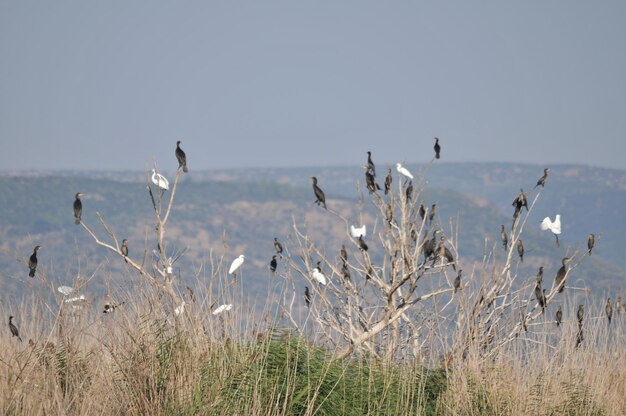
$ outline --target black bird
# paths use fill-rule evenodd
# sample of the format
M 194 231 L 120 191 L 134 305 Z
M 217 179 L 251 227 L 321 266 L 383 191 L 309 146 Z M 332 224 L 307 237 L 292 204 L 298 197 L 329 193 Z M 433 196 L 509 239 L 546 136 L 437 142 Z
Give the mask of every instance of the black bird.
M 364 240 L 362 235 L 360 235 L 358 241 L 359 249 L 360 247 L 361 251 L 365 251 L 365 253 L 368 249 L 368 247 Z
M 277 268 L 277 264 L 276 255 L 274 255 L 273 254 L 272 259 L 270 262 L 270 269 L 273 274 L 275 273 Z
M 423 221 L 424 220 L 426 213 L 426 211 L 423 204 L 424 203 L 420 203 L 419 207 L 418 208 L 418 212 Z
M 562 308 L 559 304 L 559 307 L 557 311 L 555 316 L 556 318 L 556 324 L 558 328 L 562 322 L 562 317 L 563 315 Z
M 439 140 L 436 136 L 435 139 L 435 146 L 434 144 L 435 157 L 436 159 L 440 159 L 440 155 L 441 147 L 439 144 Z
M 345 265 L 347 263 L 348 255 L 346 249 L 345 250 L 345 245 L 342 245 L 340 252 L 340 256 L 342 260 L 342 261 Z
M 612 317 L 613 312 L 613 308 L 611 303 L 611 299 L 610 296 L 607 300 L 606 307 L 605 305 L 605 310 L 608 320 L 609 325 L 610 325 Z
M 547 300 L 545 294 L 545 290 L 544 288 L 542 292 L 541 286 L 540 284 L 536 284 L 535 289 L 535 295 L 537 300 L 539 304 L 542 308 L 542 312 L 545 312 L 545 309 L 547 304 Z
M 566 257 L 562 259 L 562 266 L 557 272 L 555 279 L 555 285 L 558 289 L 558 293 L 562 293 L 564 289 L 565 285 L 565 281 L 567 273 L 567 268 L 566 264 L 570 261 L 570 258 Z
M 432 238 L 429 240 L 424 241 L 423 245 L 424 257 L 424 261 L 426 261 L 432 257 L 435 253 L 435 250 L 437 242 L 437 238 L 438 234 L 442 231 L 435 229 L 432 234 Z
M 38 263 L 37 254 L 38 250 L 42 247 L 38 245 L 34 247 L 33 252 L 30 257 L 29 260 L 29 270 L 30 268 L 29 275 L 31 277 L 35 277 L 36 268 Z
M 523 262 L 524 251 L 524 247 L 521 239 L 519 239 L 517 245 L 517 250 L 520 258 L 520 262 Z
M 282 244 L 278 241 L 276 237 L 274 239 L 274 245 L 276 252 L 277 256 L 278 255 L 282 258 L 283 249 Z
M 368 171 L 365 172 L 366 182 L 366 186 L 370 193 L 370 194 L 375 192 L 380 189 L 379 185 L 375 182 L 375 177 Z
M 80 199 L 81 196 L 83 196 L 83 193 L 79 192 L 77 194 L 76 192 L 75 200 L 73 204 L 74 215 L 75 219 L 75 224 L 80 224 L 81 220 L 82 210 L 82 203 Z
M 436 204 L 432 204 L 431 207 L 429 215 L 429 225 L 431 225 L 436 213 Z
M 543 276 L 543 266 L 540 266 L 538 272 L 538 273 L 536 277 L 536 283 L 540 285 L 542 284 Z
M 375 165 L 372 160 L 371 157 L 371 152 L 369 151 L 367 151 L 368 156 L 367 167 L 367 172 L 370 173 L 374 179 L 376 175 L 375 170 Z
M 317 179 L 316 177 L 312 177 L 313 187 L 314 193 L 316 197 L 316 201 L 315 202 L 318 206 L 322 206 L 326 209 L 327 209 L 325 199 L 325 195 L 323 191 L 321 190 L 317 184 Z
M 125 257 L 128 257 L 129 252 L 128 250 L 127 239 L 123 239 L 122 242 L 121 250 L 121 254 Z
M 592 232 L 588 237 L 588 252 L 590 256 L 595 243 L 595 236 Z
M 13 316 L 10 316 L 9 319 L 9 327 L 12 334 L 12 337 L 18 337 L 19 341 L 22 342 L 22 340 L 20 336 L 19 337 L 19 332 L 16 326 L 12 323 Z
M 520 208 L 521 210 L 521 207 L 525 207 L 528 212 L 528 203 L 526 195 L 524 193 L 523 189 L 520 188 L 519 201 L 521 206 Z
M 411 200 L 413 192 L 413 188 L 412 181 L 410 180 L 405 192 L 406 192 L 406 199 L 407 201 Z
M 508 242 L 508 237 L 505 231 L 505 227 L 503 223 L 501 226 L 501 233 L 500 231 L 501 236 L 502 244 L 505 251 L 507 250 Z
M 385 179 L 384 186 L 385 189 L 384 192 L 386 196 L 391 188 L 392 180 L 391 168 L 388 168 L 388 173 Z
M 111 313 L 118 307 L 124 304 L 126 302 L 122 302 L 118 304 L 113 302 L 107 302 L 106 304 L 105 302 L 103 313 Z
M 457 276 L 455 279 L 454 284 L 454 293 L 457 293 L 461 286 L 461 281 L 462 269 L 459 269 Z
M 179 164 L 179 170 L 182 166 L 183 172 L 187 173 L 188 171 L 186 160 L 186 155 L 184 151 L 180 148 L 180 146 L 181 140 L 177 141 L 177 146 L 175 152 L 175 154 Z
M 442 236 L 438 246 L 435 261 L 440 258 L 445 259 L 447 263 L 451 263 L 452 267 L 456 272 L 456 268 L 454 262 L 454 258 L 450 251 L 445 245 L 445 240 L 446 240 L 445 236 Z
M 545 183 L 548 176 L 549 168 L 544 168 L 544 172 L 542 177 L 538 180 L 536 185 L 535 188 L 541 185 L 543 188 L 545 185 Z
M 584 307 L 583 305 L 579 305 L 577 313 L 577 317 L 579 325 L 579 327 L 581 327 L 583 322 L 584 316 Z
M 304 298 L 306 305 L 306 307 L 310 307 L 311 299 L 309 288 L 308 286 L 305 286 Z
M 348 264 L 344 262 L 342 266 L 341 272 L 344 279 L 349 280 L 350 280 L 351 277 L 349 269 L 347 265 Z

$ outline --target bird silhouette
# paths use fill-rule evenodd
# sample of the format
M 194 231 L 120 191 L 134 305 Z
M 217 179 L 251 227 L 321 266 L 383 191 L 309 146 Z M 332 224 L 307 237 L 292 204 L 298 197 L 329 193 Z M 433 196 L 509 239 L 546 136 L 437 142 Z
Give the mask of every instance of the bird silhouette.
M 592 232 L 591 234 L 589 234 L 587 243 L 588 247 L 588 252 L 590 256 L 591 254 L 595 244 L 595 236 Z
M 388 168 L 388 172 L 384 182 L 384 192 L 386 196 L 391 188 L 392 180 L 391 168 Z
M 313 184 L 313 190 L 316 197 L 316 201 L 315 202 L 318 206 L 322 206 L 326 209 L 327 209 L 325 199 L 325 194 L 317 184 L 318 182 L 317 178 L 313 176 L 314 177 L 311 177 Z
M 182 166 L 183 172 L 187 173 L 188 171 L 185 152 L 180 148 L 180 146 L 181 140 L 177 141 L 177 146 L 175 152 L 176 157 L 179 164 L 179 170 Z
M 75 224 L 80 224 L 81 222 L 82 210 L 82 203 L 80 197 L 83 196 L 83 193 L 79 192 L 75 194 L 75 200 L 73 204 L 74 215 L 75 219 Z
M 556 275 L 555 278 L 555 285 L 558 289 L 558 293 L 562 293 L 565 287 L 565 281 L 567 274 L 568 270 L 567 269 L 567 264 L 570 260 L 570 258 L 566 257 L 562 259 L 562 267 L 558 270 Z
M 34 247 L 33 252 L 30 257 L 29 260 L 29 276 L 34 279 L 38 261 L 37 254 L 38 250 L 42 247 L 38 245 Z
M 546 180 L 548 176 L 549 168 L 544 168 L 544 172 L 542 177 L 540 177 L 535 186 L 535 188 L 539 186 L 540 186 L 544 187 L 545 185 Z
M 275 274 L 277 268 L 277 264 L 276 255 L 273 255 L 271 260 L 270 263 L 270 269 L 273 274 Z
M 518 254 L 520 258 L 520 262 L 523 262 L 524 250 L 524 248 L 523 243 L 521 239 L 519 239 L 517 244 L 517 248 Z
M 12 334 L 12 337 L 17 337 L 20 342 L 22 342 L 22 340 L 19 334 L 18 328 L 12 323 L 13 316 L 9 316 L 9 327 Z
M 436 136 L 435 138 L 435 142 L 434 146 L 435 156 L 436 159 L 440 159 L 440 155 L 441 147 L 439 143 L 439 140 Z
M 559 327 L 562 322 L 562 315 L 563 317 L 562 307 L 559 305 L 558 309 L 555 315 L 557 328 L 558 327 Z

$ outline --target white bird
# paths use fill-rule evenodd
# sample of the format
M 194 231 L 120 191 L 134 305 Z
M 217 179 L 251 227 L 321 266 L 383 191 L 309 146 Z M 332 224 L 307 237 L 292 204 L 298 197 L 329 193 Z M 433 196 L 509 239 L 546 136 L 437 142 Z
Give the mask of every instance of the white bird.
M 229 269 L 229 274 L 235 274 L 235 272 L 244 262 L 244 260 L 245 258 L 243 254 L 233 260 Z
M 326 277 L 317 266 L 311 271 L 311 276 L 321 284 L 326 286 L 327 282 L 327 281 Z
M 64 300 L 65 303 L 69 303 L 81 301 L 86 299 L 84 295 L 80 295 L 72 298 L 69 298 Z
M 75 290 L 71 287 L 67 286 L 60 286 L 57 288 L 58 292 L 59 292 L 66 296 L 67 296 L 73 292 Z
M 398 172 L 399 173 L 404 176 L 410 179 L 412 179 L 414 178 L 412 174 L 404 167 L 399 163 L 397 163 L 396 168 Z
M 213 315 L 217 315 L 225 311 L 229 311 L 232 309 L 233 305 L 231 304 L 223 304 L 215 309 L 212 313 Z
M 181 305 L 175 308 L 174 312 L 176 316 L 178 316 L 184 313 L 184 310 L 186 303 L 185 301 L 182 301 Z
M 365 237 L 366 235 L 366 225 L 362 225 L 362 226 L 358 228 L 351 224 L 350 229 L 350 235 L 354 238 L 358 238 L 362 236 Z
M 169 190 L 169 181 L 162 175 L 158 173 L 156 173 L 155 169 L 152 169 L 152 182 L 160 188 L 165 190 Z
M 549 217 L 545 217 L 541 223 L 540 228 L 544 231 L 549 230 L 555 235 L 556 239 L 557 247 L 560 246 L 558 235 L 561 234 L 561 221 L 560 216 L 561 215 L 557 214 L 553 223 Z

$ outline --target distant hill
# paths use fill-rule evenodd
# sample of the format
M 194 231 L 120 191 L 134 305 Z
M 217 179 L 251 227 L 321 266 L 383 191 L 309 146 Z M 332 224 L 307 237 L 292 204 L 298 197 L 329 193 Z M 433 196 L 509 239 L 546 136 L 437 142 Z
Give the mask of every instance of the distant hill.
M 340 211 L 354 224 L 359 223 L 358 180 L 365 202 L 362 215 L 369 230 L 381 230 L 384 224 L 376 216 L 363 183 L 363 169 L 359 167 L 266 169 L 196 172 L 184 175 L 176 196 L 176 202 L 168 228 L 168 253 L 190 247 L 189 251 L 177 264 L 176 272 L 187 282 L 205 278 L 209 252 L 225 255 L 225 263 L 243 252 L 247 255 L 244 273 L 247 291 L 252 294 L 267 291 L 268 266 L 273 250 L 273 238 L 278 237 L 289 249 L 292 221 L 306 225 L 306 231 L 327 250 L 330 258 L 347 242 L 344 223 L 313 204 L 310 176 L 317 176 L 331 206 Z M 105 278 L 121 283 L 132 276 L 121 260 L 98 247 L 81 227 L 73 223 L 72 204 L 76 191 L 85 192 L 83 219 L 104 238 L 94 213 L 98 210 L 121 238 L 128 238 L 131 256 L 141 260 L 147 240 L 148 255 L 154 246 L 153 212 L 147 191 L 145 172 L 17 172 L 0 176 L 0 283 L 5 292 L 18 294 L 38 284 L 38 280 L 29 280 L 25 263 L 35 244 L 43 245 L 40 255 L 41 272 L 54 284 L 70 284 L 77 275 L 94 277 L 88 288 L 94 293 L 106 292 Z M 580 166 L 555 166 L 528 222 L 524 238 L 527 254 L 519 269 L 522 275 L 533 276 L 541 264 L 549 281 L 560 265 L 561 256 L 586 248 L 586 236 L 591 231 L 602 237 L 592 255 L 571 277 L 599 292 L 620 289 L 626 293 L 623 268 L 626 263 L 622 250 L 626 243 L 626 222 L 621 210 L 626 200 L 626 172 Z M 456 230 L 449 227 L 458 220 L 459 255 L 464 268 L 468 270 L 495 246 L 495 256 L 503 256 L 499 234 L 500 224 L 510 227 L 513 209 L 511 203 L 522 187 L 531 202 L 536 194 L 533 188 L 544 167 L 534 165 L 438 163 L 434 165 L 406 165 L 415 174 L 425 174 L 423 201 L 428 207 L 435 202 L 438 207 L 438 224 L 453 238 Z M 560 212 L 563 220 L 562 247 L 556 248 L 552 234 L 539 232 L 538 223 L 545 216 L 553 217 Z M 386 165 L 378 164 L 377 178 L 381 185 L 386 173 Z M 378 254 L 374 243 L 372 253 L 375 262 Z

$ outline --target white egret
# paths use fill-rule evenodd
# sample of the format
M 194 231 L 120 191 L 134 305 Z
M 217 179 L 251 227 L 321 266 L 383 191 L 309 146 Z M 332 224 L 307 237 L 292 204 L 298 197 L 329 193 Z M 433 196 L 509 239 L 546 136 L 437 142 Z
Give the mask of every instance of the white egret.
M 540 228 L 544 231 L 549 230 L 555 235 L 557 247 L 561 246 L 560 245 L 558 235 L 561 234 L 561 218 L 559 214 L 557 214 L 553 223 L 549 217 L 545 217 L 541 223 Z
M 396 167 L 399 174 L 400 174 L 406 177 L 407 178 L 412 179 L 414 178 L 412 174 L 404 167 L 399 163 L 397 163 Z
M 60 286 L 57 288 L 58 292 L 59 292 L 66 296 L 70 295 L 74 290 L 72 287 L 66 286 Z
M 320 283 L 320 284 L 325 285 L 327 284 L 327 280 L 326 277 L 321 271 L 319 267 L 315 267 L 311 272 L 311 276 Z
M 350 229 L 350 233 L 351 237 L 356 238 L 358 238 L 362 236 L 365 237 L 366 235 L 366 225 L 362 225 L 362 226 L 358 228 L 351 224 Z
M 236 276 L 235 272 L 237 271 L 244 262 L 245 257 L 242 253 L 240 256 L 233 260 L 229 269 L 228 275 L 229 274 L 231 274 Z
M 151 178 L 152 182 L 160 188 L 164 190 L 169 190 L 169 181 L 162 175 L 158 173 L 156 173 L 155 169 L 152 169 L 152 176 Z
M 212 315 L 217 315 L 223 313 L 221 312 L 229 311 L 232 309 L 233 305 L 231 304 L 223 304 L 215 309 L 212 313 Z

